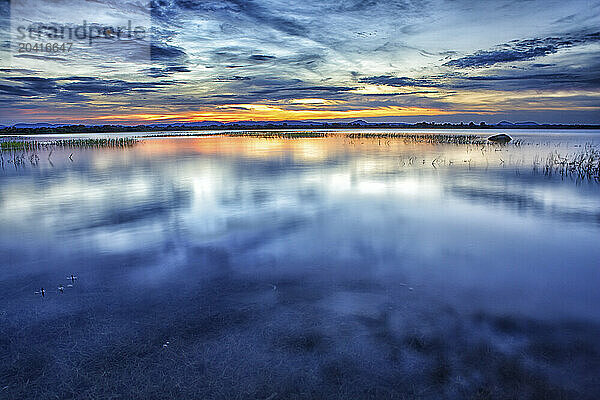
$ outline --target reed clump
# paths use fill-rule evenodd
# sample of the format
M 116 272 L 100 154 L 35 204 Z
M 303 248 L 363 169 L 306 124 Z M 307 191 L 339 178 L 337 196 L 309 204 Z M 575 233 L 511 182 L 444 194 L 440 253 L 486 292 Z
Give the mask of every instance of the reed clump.
M 351 133 L 346 136 L 353 139 L 402 139 L 408 143 L 412 143 L 416 142 L 420 143 L 437 144 L 465 144 L 472 145 L 487 144 L 487 139 L 474 135 L 452 134 L 426 134 L 418 133 L 396 132 L 383 132 L 379 133 L 365 132 L 363 133 Z
M 322 138 L 330 136 L 328 132 L 308 131 L 296 131 L 298 132 L 290 131 L 286 132 L 276 131 L 241 131 L 237 132 L 232 132 L 218 133 L 214 135 L 219 135 L 231 137 L 255 137 L 273 139 L 289 139 L 312 138 Z
M 15 140 L 0 141 L 0 151 L 21 151 L 26 152 L 43 150 L 57 148 L 107 148 L 130 147 L 137 143 L 138 140 L 134 138 L 103 138 L 97 139 L 88 138 L 84 139 L 65 139 L 49 141 L 37 141 Z
M 20 141 L 4 141 L 0 142 L 0 150 L 5 151 L 27 151 L 34 148 L 35 147 L 33 143 L 32 142 Z
M 284 132 L 280 131 L 240 131 L 238 132 L 231 132 L 217 133 L 216 135 L 235 137 L 252 137 L 282 139 L 315 138 L 322 138 L 336 136 L 342 136 L 351 139 L 388 139 L 403 140 L 408 143 L 412 143 L 417 142 L 421 143 L 442 144 L 467 144 L 472 145 L 489 144 L 486 139 L 475 135 L 445 134 L 425 134 L 401 132 L 368 132 L 354 133 L 318 131 L 300 131 L 292 132 L 288 131 Z
M 586 145 L 583 151 L 573 154 L 562 155 L 557 152 L 551 153 L 547 158 L 544 167 L 544 175 L 550 175 L 557 174 L 564 176 L 575 177 L 579 179 L 584 179 L 600 181 L 600 150 L 590 145 Z

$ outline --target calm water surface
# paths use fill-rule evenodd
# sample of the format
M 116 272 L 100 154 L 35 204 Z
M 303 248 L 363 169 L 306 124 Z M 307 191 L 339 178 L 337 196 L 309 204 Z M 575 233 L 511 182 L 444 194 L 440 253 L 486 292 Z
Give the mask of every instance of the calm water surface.
M 504 147 L 415 143 L 399 139 L 351 139 L 339 134 L 328 138 L 274 139 L 244 137 L 146 138 L 128 149 L 81 149 L 38 152 L 39 163 L 17 166 L 5 161 L 0 179 L 0 398 L 196 398 L 200 399 L 379 398 L 599 398 L 600 389 L 600 183 L 543 174 L 543 162 L 550 153 L 570 154 L 600 143 L 595 132 L 509 132 L 524 143 Z M 46 295 L 35 294 L 43 286 Z

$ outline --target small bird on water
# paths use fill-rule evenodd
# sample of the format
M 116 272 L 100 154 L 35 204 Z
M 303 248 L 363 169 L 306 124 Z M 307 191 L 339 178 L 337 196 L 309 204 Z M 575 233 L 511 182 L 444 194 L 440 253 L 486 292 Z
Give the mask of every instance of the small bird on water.
M 58 289 L 60 293 L 64 293 L 64 287 L 63 285 L 59 285 L 58 288 Z

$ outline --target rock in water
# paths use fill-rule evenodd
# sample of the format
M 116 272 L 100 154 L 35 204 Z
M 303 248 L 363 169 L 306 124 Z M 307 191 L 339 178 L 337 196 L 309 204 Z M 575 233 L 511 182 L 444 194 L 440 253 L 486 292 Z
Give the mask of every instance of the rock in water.
M 488 137 L 488 140 L 495 143 L 499 143 L 504 144 L 510 142 L 512 139 L 509 135 L 505 134 L 498 134 L 496 135 L 495 135 Z

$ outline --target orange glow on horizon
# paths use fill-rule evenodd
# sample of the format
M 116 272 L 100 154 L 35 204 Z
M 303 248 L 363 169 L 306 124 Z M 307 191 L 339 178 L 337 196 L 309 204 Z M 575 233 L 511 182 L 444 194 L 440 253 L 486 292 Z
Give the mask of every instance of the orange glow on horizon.
M 401 107 L 395 106 L 354 110 L 291 110 L 269 105 L 251 104 L 231 104 L 221 106 L 215 111 L 207 111 L 165 114 L 150 113 L 107 115 L 92 118 L 96 120 L 123 121 L 162 121 L 193 122 L 206 120 L 224 122 L 232 122 L 245 120 L 266 121 L 298 120 L 313 119 L 332 119 L 378 117 L 427 115 L 431 116 L 438 115 L 450 114 L 453 112 L 436 109 L 413 107 Z

